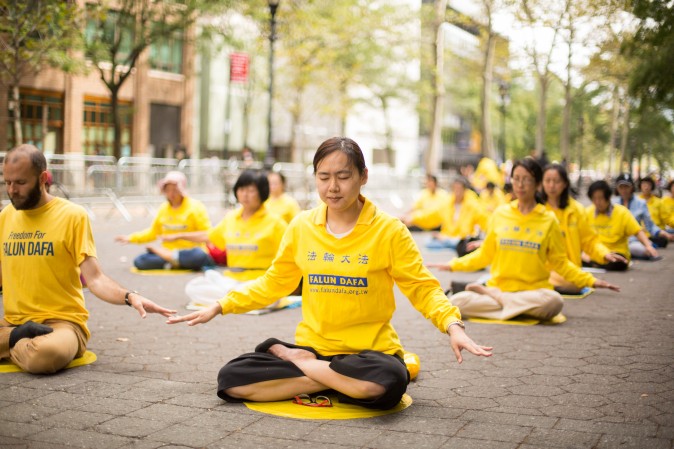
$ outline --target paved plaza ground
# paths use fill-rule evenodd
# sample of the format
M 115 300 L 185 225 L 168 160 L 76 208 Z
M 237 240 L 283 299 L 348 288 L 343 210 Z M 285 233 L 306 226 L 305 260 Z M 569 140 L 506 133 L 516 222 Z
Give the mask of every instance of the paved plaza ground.
M 563 311 L 569 321 L 557 326 L 510 326 L 467 323 L 468 334 L 479 343 L 494 345 L 494 356 L 488 359 L 466 355 L 463 365 L 457 364 L 450 350 L 448 337 L 433 328 L 397 290 L 398 309 L 393 321 L 406 349 L 420 355 L 421 369 L 418 379 L 408 387 L 414 405 L 399 413 L 370 419 L 327 421 L 290 420 L 250 411 L 244 405 L 223 403 L 215 394 L 217 371 L 227 360 L 250 350 L 269 335 L 291 341 L 302 309 L 284 310 L 261 316 L 220 316 L 204 327 L 168 326 L 160 316 L 149 316 L 143 321 L 132 309 L 107 304 L 87 293 L 92 335 L 88 348 L 98 355 L 96 363 L 50 376 L 39 376 L 21 373 L 0 374 L 0 448 L 114 448 L 203 447 L 316 449 L 321 448 L 627 448 L 672 449 L 674 436 L 674 249 L 665 249 L 658 263 L 637 262 L 629 272 L 600 275 L 623 288 L 621 293 L 599 291 L 582 300 L 567 300 Z M 141 276 L 130 272 L 131 261 L 143 248 L 113 244 L 114 235 L 141 229 L 151 218 L 137 215 L 130 224 L 114 215 L 107 222 L 101 214 L 93 223 L 100 260 L 106 272 L 124 285 L 138 290 L 161 304 L 185 311 L 184 283 L 199 274 L 164 276 Z M 451 251 L 429 252 L 420 245 L 427 261 L 445 261 L 454 255 Z M 436 273 L 445 287 L 453 279 L 474 279 L 478 274 Z M 429 236 L 417 233 L 420 244 Z

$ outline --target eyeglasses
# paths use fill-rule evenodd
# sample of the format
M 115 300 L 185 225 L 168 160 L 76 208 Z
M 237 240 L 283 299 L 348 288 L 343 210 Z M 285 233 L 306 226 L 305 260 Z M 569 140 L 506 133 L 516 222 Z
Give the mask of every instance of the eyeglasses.
M 525 177 L 523 178 L 511 178 L 512 185 L 513 184 L 528 185 L 532 185 L 536 182 L 533 178 L 529 177 Z
M 307 394 L 301 394 L 295 396 L 292 401 L 294 404 L 312 407 L 333 407 L 332 403 L 329 397 L 321 395 L 313 397 Z

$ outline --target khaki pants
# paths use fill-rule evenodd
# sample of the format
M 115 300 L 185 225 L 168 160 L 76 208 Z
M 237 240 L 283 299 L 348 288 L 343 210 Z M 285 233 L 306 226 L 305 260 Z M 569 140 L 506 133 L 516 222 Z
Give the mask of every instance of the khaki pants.
M 75 358 L 82 356 L 86 350 L 86 335 L 80 327 L 72 322 L 60 320 L 47 320 L 41 323 L 55 329 L 51 333 L 33 338 L 24 338 L 18 341 L 13 348 L 9 349 L 9 336 L 14 326 L 3 319 L 0 322 L 0 359 L 8 358 L 15 364 L 27 372 L 38 374 L 45 373 L 54 373 L 62 369 Z
M 463 291 L 451 296 L 451 303 L 458 307 L 463 316 L 470 317 L 507 320 L 523 314 L 537 319 L 548 320 L 561 312 L 563 305 L 563 299 L 558 292 L 548 289 L 539 289 L 530 291 L 508 292 L 498 292 L 498 297 L 503 306 L 491 296 L 469 291 Z

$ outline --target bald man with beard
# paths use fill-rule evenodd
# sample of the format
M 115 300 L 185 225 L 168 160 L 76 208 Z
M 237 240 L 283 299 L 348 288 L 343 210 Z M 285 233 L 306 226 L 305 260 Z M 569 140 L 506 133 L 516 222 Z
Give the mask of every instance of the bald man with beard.
M 83 355 L 90 335 L 87 325 L 88 313 L 85 304 L 80 273 L 85 278 L 92 293 L 108 303 L 134 307 L 143 319 L 147 313 L 158 313 L 168 317 L 176 312 L 160 306 L 138 293 L 124 288 L 102 272 L 96 254 L 96 250 L 88 215 L 81 206 L 49 194 L 46 187 L 49 177 L 46 160 L 42 152 L 32 145 L 21 145 L 7 152 L 4 161 L 3 172 L 6 189 L 11 203 L 0 212 L 0 238 L 2 245 L 0 256 L 0 283 L 3 289 L 4 318 L 0 320 L 0 359 L 7 358 L 24 370 L 33 373 L 53 373 L 62 369 L 74 359 Z

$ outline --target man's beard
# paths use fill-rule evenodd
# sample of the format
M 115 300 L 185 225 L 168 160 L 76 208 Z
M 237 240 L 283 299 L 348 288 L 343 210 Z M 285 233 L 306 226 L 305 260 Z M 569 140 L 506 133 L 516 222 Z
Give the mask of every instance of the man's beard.
M 42 196 L 41 187 L 39 181 L 40 180 L 36 180 L 34 188 L 29 191 L 28 195 L 24 201 L 14 201 L 16 200 L 10 196 L 10 201 L 16 210 L 27 210 L 34 209 L 40 201 Z

